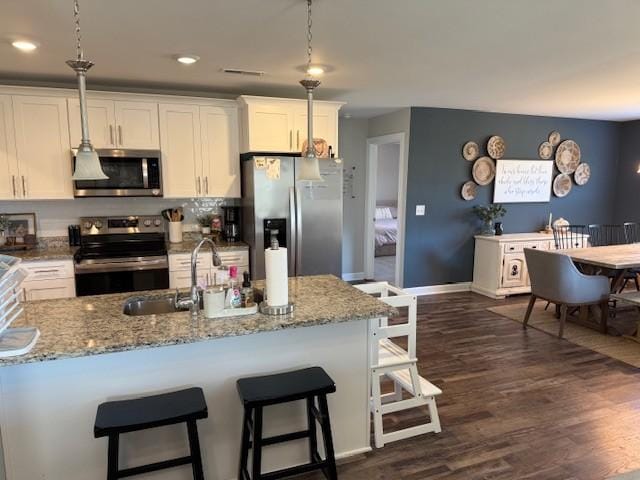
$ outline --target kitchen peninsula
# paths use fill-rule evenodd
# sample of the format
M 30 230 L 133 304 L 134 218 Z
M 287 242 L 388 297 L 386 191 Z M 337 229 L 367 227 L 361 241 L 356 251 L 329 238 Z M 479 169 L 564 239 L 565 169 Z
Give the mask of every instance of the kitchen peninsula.
M 210 417 L 199 424 L 206 478 L 235 479 L 240 442 L 241 408 L 234 383 L 240 377 L 317 365 L 324 367 L 336 382 L 338 392 L 329 398 L 337 456 L 343 457 L 369 450 L 368 319 L 395 315 L 394 309 L 330 275 L 290 278 L 290 297 L 297 307 L 291 316 L 269 317 L 261 314 L 212 320 L 200 316 L 193 320 L 188 312 L 138 316 L 124 315 L 123 304 L 132 293 L 27 302 L 20 324 L 36 326 L 41 330 L 41 338 L 33 350 L 26 355 L 2 360 L 0 372 L 2 394 L 1 425 L 8 480 L 24 480 L 38 478 L 76 480 L 105 477 L 106 468 L 106 439 L 93 439 L 92 430 L 97 405 L 106 400 L 172 390 L 195 385 L 204 387 Z M 164 446 L 160 455 L 185 454 L 185 434 L 180 425 L 124 435 L 122 443 L 121 467 L 158 460 L 158 449 L 153 446 L 161 439 Z M 301 404 L 273 406 L 264 431 L 275 434 L 304 424 L 305 414 Z M 304 442 L 270 448 L 265 459 L 266 471 L 304 461 L 307 451 Z M 153 478 L 164 479 L 190 478 L 190 472 L 179 469 L 159 473 Z M 136 453 L 131 461 L 126 454 L 132 449 Z

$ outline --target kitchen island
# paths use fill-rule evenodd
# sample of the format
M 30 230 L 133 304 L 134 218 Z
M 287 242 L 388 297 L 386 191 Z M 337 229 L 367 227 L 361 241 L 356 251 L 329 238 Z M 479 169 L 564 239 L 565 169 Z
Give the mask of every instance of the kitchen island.
M 336 453 L 339 458 L 369 450 L 368 373 L 368 319 L 394 315 L 397 311 L 332 276 L 290 278 L 290 299 L 297 305 L 294 314 L 282 317 L 259 315 L 211 320 L 201 316 L 193 320 L 188 312 L 130 317 L 122 313 L 124 300 L 141 294 L 120 294 L 25 303 L 25 314 L 16 325 L 38 326 L 42 335 L 34 350 L 23 356 L 0 360 L 1 421 L 7 480 L 47 479 L 82 480 L 106 477 L 106 439 L 93 439 L 92 431 L 96 408 L 100 402 L 197 386 L 203 387 L 209 408 L 209 418 L 198 423 L 207 479 L 235 479 L 240 442 L 241 406 L 234 386 L 237 378 L 318 365 L 324 368 L 336 382 L 337 392 L 329 397 Z M 121 467 L 127 467 L 185 454 L 187 447 L 183 425 L 127 434 L 122 439 Z M 272 435 L 301 428 L 306 418 L 302 403 L 270 407 L 265 418 L 265 434 Z M 268 448 L 263 468 L 270 470 L 306 461 L 307 449 L 303 440 Z M 190 479 L 190 468 L 179 468 L 156 473 L 153 479 Z

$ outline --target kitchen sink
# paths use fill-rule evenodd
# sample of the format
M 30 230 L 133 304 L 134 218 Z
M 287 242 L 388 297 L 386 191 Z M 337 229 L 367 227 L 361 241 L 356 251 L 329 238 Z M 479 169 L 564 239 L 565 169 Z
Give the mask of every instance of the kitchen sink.
M 184 310 L 176 308 L 174 302 L 174 295 L 169 296 L 155 297 L 134 297 L 129 299 L 124 303 L 123 312 L 125 315 L 134 316 L 175 313 Z

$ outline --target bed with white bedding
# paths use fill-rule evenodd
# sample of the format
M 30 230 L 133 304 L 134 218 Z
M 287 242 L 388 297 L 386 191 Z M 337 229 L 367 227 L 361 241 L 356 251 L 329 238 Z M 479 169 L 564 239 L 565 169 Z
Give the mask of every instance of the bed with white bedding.
M 398 228 L 397 213 L 397 208 L 390 206 L 379 206 L 376 207 L 375 220 L 375 257 L 388 256 L 392 256 L 396 254 L 396 248 Z

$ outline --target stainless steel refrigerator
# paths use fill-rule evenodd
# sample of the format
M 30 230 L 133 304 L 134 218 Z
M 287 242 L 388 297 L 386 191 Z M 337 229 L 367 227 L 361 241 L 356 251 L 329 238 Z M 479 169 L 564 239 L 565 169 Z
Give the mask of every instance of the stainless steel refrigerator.
M 341 277 L 342 270 L 342 161 L 338 159 L 320 159 L 320 172 L 324 182 L 311 182 L 297 180 L 301 158 L 284 156 L 244 156 L 242 159 L 243 204 L 242 210 L 243 238 L 250 246 L 250 266 L 253 279 L 265 279 L 264 250 L 269 247 L 272 230 L 278 230 L 278 238 L 280 245 L 287 248 L 289 264 L 288 268 L 289 276 L 332 274 Z

